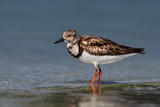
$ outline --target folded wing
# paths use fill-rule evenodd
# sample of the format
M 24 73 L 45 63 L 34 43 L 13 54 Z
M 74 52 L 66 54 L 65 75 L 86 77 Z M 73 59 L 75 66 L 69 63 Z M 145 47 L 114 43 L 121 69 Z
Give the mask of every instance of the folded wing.
M 142 51 L 145 49 L 141 48 L 136 48 L 128 47 L 123 45 L 119 45 L 116 43 L 112 41 L 101 37 L 98 37 L 87 35 L 84 36 L 81 37 L 80 45 L 81 43 L 80 48 L 83 50 L 84 49 L 89 53 L 93 55 L 101 55 L 99 56 L 108 55 L 121 55 L 133 53 L 141 54 L 145 54 L 140 51 Z

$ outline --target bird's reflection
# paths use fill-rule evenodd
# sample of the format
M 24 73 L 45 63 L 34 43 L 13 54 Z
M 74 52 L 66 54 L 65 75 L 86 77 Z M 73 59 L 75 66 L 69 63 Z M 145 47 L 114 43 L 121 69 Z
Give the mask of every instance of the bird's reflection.
M 101 95 L 101 86 L 100 85 L 102 84 L 98 84 L 98 94 Z M 92 88 L 94 94 L 96 94 L 96 90 L 93 84 L 91 84 L 91 88 Z
M 98 94 L 101 95 L 101 84 L 120 84 L 117 82 L 110 81 L 108 82 L 100 82 L 100 84 L 98 84 Z M 94 94 L 96 94 L 96 90 L 93 84 L 91 84 L 91 88 L 92 88 Z

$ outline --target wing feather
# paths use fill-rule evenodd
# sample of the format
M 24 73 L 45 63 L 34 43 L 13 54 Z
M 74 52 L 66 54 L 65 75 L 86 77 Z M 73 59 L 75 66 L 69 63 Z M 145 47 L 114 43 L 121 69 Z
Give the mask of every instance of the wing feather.
M 119 45 L 116 43 L 110 40 L 100 37 L 93 36 L 87 35 L 83 35 L 85 36 L 81 36 L 80 47 L 83 48 L 82 50 L 84 50 L 85 49 L 87 52 L 93 55 L 101 55 L 99 56 L 107 55 L 120 55 L 134 53 L 141 54 L 145 54 L 141 52 L 141 51 L 145 50 L 141 48 L 136 48 L 128 47 L 123 45 Z

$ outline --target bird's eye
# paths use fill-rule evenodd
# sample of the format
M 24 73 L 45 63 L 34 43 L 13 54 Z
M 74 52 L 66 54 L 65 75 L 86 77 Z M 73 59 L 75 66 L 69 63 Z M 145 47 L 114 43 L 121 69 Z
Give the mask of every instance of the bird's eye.
M 70 35 L 69 33 L 68 37 L 72 36 Z

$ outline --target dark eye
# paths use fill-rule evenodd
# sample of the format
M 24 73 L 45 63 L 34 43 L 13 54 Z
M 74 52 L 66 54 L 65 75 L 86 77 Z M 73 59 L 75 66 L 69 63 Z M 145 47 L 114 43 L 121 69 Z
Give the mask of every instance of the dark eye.
M 69 33 L 68 37 L 72 36 L 70 35 Z

